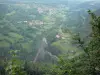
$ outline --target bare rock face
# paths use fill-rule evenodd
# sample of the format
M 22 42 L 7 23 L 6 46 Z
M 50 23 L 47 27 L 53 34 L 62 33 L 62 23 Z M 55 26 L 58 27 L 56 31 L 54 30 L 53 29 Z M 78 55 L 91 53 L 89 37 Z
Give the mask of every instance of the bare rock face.
M 43 38 L 41 42 L 40 48 L 39 49 L 37 53 L 35 59 L 34 57 L 34 62 L 43 62 L 56 63 L 57 59 L 58 59 L 56 55 L 54 55 L 50 52 L 47 51 L 46 48 L 48 45 L 46 38 Z

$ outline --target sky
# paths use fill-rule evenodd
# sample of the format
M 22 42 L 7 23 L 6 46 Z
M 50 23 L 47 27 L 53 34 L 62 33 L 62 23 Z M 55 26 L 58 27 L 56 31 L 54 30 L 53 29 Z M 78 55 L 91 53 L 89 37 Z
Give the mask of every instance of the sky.
M 0 2 L 13 1 L 24 1 L 31 2 L 29 1 L 38 2 L 47 2 L 45 3 L 53 2 L 51 3 L 55 2 L 53 3 L 60 2 L 67 1 L 65 2 L 69 1 L 67 2 L 73 2 L 71 1 L 76 2 L 80 2 L 93 1 L 100 1 L 100 0 L 0 0 Z
M 57 0 L 60 1 L 100 1 L 98 0 Z M 40 1 L 38 0 L 8 0 L 11 1 Z M 45 0 L 48 1 L 57 1 L 55 0 Z M 39 0 L 42 1 L 46 1 L 44 0 Z M 5 1 L 6 0 L 4 0 L 4 1 Z

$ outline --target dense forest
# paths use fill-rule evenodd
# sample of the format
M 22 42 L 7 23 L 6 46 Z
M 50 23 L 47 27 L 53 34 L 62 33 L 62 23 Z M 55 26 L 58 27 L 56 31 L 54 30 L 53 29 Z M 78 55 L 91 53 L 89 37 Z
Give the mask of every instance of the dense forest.
M 0 75 L 100 75 L 100 52 L 99 48 L 100 36 L 100 2 L 99 0 L 95 1 L 90 0 L 90 1 L 83 1 L 75 0 L 77 1 L 69 0 L 71 1 L 63 0 L 56 0 L 52 1 L 42 0 L 41 1 L 33 0 L 28 1 L 26 0 L 3 0 L 5 1 L 0 1 Z

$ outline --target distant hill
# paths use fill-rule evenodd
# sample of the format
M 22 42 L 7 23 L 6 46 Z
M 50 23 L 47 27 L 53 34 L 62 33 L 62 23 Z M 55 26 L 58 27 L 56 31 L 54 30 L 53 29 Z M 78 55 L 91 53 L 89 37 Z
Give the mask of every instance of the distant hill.
M 88 2 L 84 2 L 78 5 L 77 8 L 86 9 L 86 10 L 89 9 L 96 9 L 100 8 L 100 1 L 86 1 Z
M 99 9 L 95 11 L 95 14 L 98 16 L 100 16 L 100 7 Z

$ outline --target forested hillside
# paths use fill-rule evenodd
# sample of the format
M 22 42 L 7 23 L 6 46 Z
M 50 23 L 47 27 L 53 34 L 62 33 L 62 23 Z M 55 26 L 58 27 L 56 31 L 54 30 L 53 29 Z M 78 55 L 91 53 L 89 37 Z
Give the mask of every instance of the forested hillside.
M 9 0 L 7 4 L 3 1 L 0 5 L 0 75 L 99 75 L 100 73 L 100 64 L 99 66 L 100 61 L 99 54 L 100 56 L 99 48 L 99 44 L 100 34 L 99 36 L 100 30 L 100 16 L 99 11 L 100 7 L 99 6 L 100 2 L 91 1 L 75 3 L 75 5 L 71 6 L 74 2 L 70 0 L 68 5 L 68 1 L 63 0 L 55 3 L 55 1 L 50 2 L 42 1 L 43 3 L 36 1 L 32 3 L 24 0 L 20 1 L 13 0 L 11 1 Z M 8 3 L 11 2 L 11 4 Z M 92 10 L 87 10 L 90 9 Z

